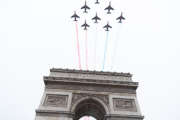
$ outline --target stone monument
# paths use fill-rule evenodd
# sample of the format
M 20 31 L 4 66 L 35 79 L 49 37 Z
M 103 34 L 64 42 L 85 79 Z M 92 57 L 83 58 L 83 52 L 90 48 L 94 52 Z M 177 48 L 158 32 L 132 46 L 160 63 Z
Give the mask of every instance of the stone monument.
M 73 70 L 67 69 L 58 69 L 52 68 L 54 69 L 50 69 L 50 76 L 44 76 L 44 81 L 45 87 L 43 96 L 40 105 L 36 111 L 36 115 L 35 120 L 78 120 L 84 116 L 92 116 L 98 120 L 143 120 L 144 117 L 141 114 L 136 95 L 136 90 L 138 86 L 138 83 L 132 81 L 132 74 L 128 73 L 100 72 L 96 71 Z

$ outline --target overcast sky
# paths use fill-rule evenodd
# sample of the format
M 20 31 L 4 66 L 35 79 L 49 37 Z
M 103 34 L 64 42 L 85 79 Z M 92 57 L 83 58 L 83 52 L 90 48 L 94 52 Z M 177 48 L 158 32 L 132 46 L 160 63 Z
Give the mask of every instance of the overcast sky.
M 1 55 L 0 70 L 1 79 L 0 90 L 0 109 L 1 113 L 0 120 L 33 120 L 35 117 L 35 109 L 38 108 L 44 90 L 43 75 L 49 75 L 49 69 L 54 67 L 57 68 L 63 68 L 78 69 L 78 61 L 76 43 L 75 24 L 70 17 L 75 10 L 82 17 L 78 23 L 82 67 L 85 69 L 85 33 L 80 26 L 86 18 L 90 27 L 88 31 L 88 64 L 90 70 L 102 70 L 102 66 L 104 46 L 106 37 L 106 33 L 102 27 L 109 21 L 112 27 L 113 27 L 109 34 L 107 53 L 107 57 L 104 71 L 129 72 L 133 74 L 133 80 L 140 83 L 137 94 L 142 113 L 145 117 L 145 120 L 180 120 L 179 108 L 180 106 L 180 49 L 179 24 L 178 11 L 180 11 L 178 1 L 174 0 L 112 0 L 112 5 L 115 9 L 112 15 L 107 15 L 103 9 L 108 5 L 109 0 L 99 0 L 102 4 L 99 6 L 94 5 L 95 0 L 87 0 L 88 5 L 92 8 L 86 16 L 79 8 L 84 4 L 84 0 L 0 0 L 0 51 Z M 96 26 L 91 20 L 97 10 L 103 20 Z M 115 18 L 119 16 L 122 10 L 126 19 L 122 24 L 118 24 Z M 94 46 L 96 43 L 96 51 L 94 51 Z M 93 56 L 96 52 L 96 57 Z

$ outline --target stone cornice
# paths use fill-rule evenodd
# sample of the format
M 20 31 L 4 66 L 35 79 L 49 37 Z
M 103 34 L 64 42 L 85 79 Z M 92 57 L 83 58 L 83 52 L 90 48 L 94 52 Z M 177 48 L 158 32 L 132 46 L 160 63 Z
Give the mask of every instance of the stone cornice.
M 133 118 L 140 119 L 144 119 L 144 116 L 140 115 L 121 115 L 111 114 L 109 115 L 105 115 L 106 118 Z
M 71 112 L 65 111 L 52 110 L 40 109 L 36 109 L 36 113 L 49 113 L 60 114 L 58 113 L 63 114 L 72 114 L 73 115 Z
M 40 109 L 36 109 L 35 113 L 36 111 L 36 115 L 49 115 L 47 116 L 55 114 L 53 115 L 60 115 L 63 116 L 61 115 L 67 116 L 72 118 L 74 115 L 75 114 L 69 111 L 65 111 L 53 110 Z
M 50 72 L 55 72 L 68 73 L 72 73 L 87 74 L 101 75 L 114 76 L 119 76 L 128 77 L 132 77 L 132 74 L 128 73 L 124 73 L 120 72 L 122 73 L 114 72 L 110 72 L 96 71 L 81 70 L 69 69 L 63 69 L 57 68 L 54 68 L 50 69 Z
M 137 89 L 138 85 L 138 82 L 124 81 L 118 81 L 106 80 L 102 80 L 86 79 L 74 78 L 58 77 L 44 76 L 44 82 L 46 86 L 48 82 L 50 83 L 54 82 L 55 83 L 66 83 L 81 84 L 89 84 L 100 85 L 104 85 L 119 86 L 123 86 L 132 87 L 136 89 Z

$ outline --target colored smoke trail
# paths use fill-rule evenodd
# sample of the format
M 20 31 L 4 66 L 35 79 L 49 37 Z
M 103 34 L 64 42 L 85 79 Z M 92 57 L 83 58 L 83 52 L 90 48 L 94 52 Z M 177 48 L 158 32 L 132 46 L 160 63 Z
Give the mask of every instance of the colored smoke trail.
M 119 39 L 119 33 L 120 33 L 122 28 L 122 24 L 119 24 L 118 28 L 117 29 L 116 38 L 114 42 L 114 46 L 113 49 L 114 47 L 113 51 L 112 60 L 111 66 L 111 70 L 113 70 L 113 65 L 114 65 L 116 61 L 115 62 L 116 59 L 115 58 L 117 54 L 118 43 Z
M 86 59 L 86 68 L 88 71 L 88 45 L 87 34 L 87 30 L 85 30 L 85 47 Z
M 77 45 L 78 59 L 79 68 L 81 71 L 81 65 L 80 52 L 80 47 L 79 42 L 78 29 L 78 25 L 77 20 L 75 24 L 76 29 L 76 33 Z
M 96 43 L 98 39 L 98 35 L 97 24 L 96 27 L 95 33 L 94 46 L 94 71 L 96 68 Z
M 107 51 L 107 45 L 108 41 L 109 31 L 107 31 L 106 39 L 105 44 L 104 54 L 103 61 L 102 72 L 104 69 L 106 57 L 107 52 L 106 54 Z

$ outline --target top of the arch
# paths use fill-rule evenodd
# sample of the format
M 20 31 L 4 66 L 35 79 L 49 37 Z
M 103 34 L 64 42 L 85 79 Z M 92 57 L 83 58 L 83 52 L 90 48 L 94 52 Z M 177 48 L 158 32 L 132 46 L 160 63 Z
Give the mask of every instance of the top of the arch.
M 79 70 L 69 69 L 63 69 L 57 68 L 54 68 L 50 69 L 50 76 L 48 77 L 60 77 L 69 78 L 86 79 L 90 79 L 101 80 L 105 80 L 122 81 L 132 81 L 132 74 L 128 73 L 124 73 L 120 72 L 122 73 L 114 72 L 110 72 L 94 71 Z

